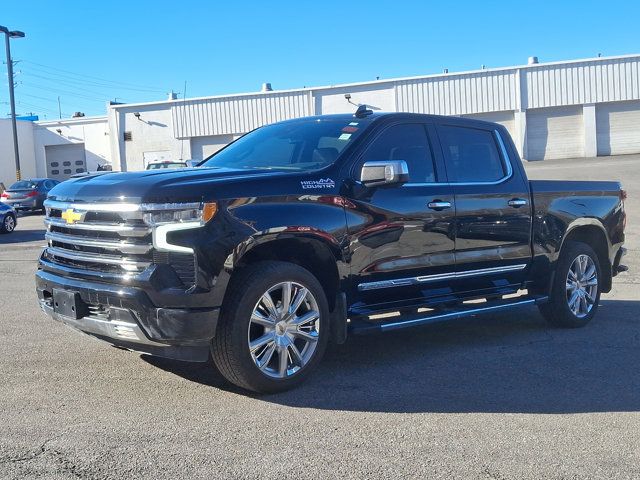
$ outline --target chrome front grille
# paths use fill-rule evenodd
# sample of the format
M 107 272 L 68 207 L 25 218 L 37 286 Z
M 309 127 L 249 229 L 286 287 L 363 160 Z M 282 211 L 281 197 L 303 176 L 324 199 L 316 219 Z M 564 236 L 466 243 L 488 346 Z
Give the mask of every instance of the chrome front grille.
M 188 254 L 157 252 L 153 247 L 152 228 L 144 223 L 141 211 L 133 204 L 76 204 L 46 200 L 46 216 L 44 222 L 47 229 L 45 237 L 48 243 L 44 256 L 50 262 L 76 269 L 119 275 L 137 275 L 153 264 L 170 264 L 185 287 L 195 284 L 195 266 L 194 255 Z

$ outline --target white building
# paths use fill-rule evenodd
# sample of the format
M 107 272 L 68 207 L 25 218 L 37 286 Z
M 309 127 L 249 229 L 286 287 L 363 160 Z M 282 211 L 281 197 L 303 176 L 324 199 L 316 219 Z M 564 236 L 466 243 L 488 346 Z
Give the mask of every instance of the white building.
M 62 178 L 82 168 L 95 170 L 98 164 L 110 162 L 115 170 L 142 170 L 148 161 L 160 159 L 201 159 L 216 151 L 240 135 L 261 125 L 291 118 L 320 114 L 354 112 L 355 106 L 344 97 L 349 93 L 354 104 L 364 103 L 377 110 L 466 116 L 498 122 L 509 130 L 522 156 L 528 160 L 538 160 L 640 153 L 640 54 L 549 63 L 539 63 L 510 67 L 281 91 L 266 91 L 244 94 L 108 106 L 106 116 L 41 122 L 28 126 L 21 125 L 22 174 Z M 14 171 L 8 120 L 0 123 L 0 181 L 11 182 Z

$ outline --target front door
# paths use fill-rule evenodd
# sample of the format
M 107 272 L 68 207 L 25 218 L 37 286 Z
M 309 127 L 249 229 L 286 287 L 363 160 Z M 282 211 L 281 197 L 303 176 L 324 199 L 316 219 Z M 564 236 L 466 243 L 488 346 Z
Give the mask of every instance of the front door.
M 427 135 L 427 125 L 420 123 L 404 123 L 389 126 L 378 134 L 366 147 L 356 162 L 354 171 L 359 172 L 362 165 L 370 161 L 403 160 L 408 164 L 409 180 L 406 184 L 367 188 L 364 195 L 348 199 L 346 207 L 347 223 L 351 241 L 350 246 L 354 297 L 349 303 L 374 310 L 393 304 L 433 297 L 450 291 L 449 275 L 454 271 L 454 228 L 455 211 L 454 198 L 443 168 L 436 168 L 436 163 L 441 163 L 441 156 L 435 156 Z
M 511 146 L 505 143 L 506 133 L 496 126 L 461 126 L 453 122 L 449 124 L 443 123 L 437 127 L 449 178 L 452 184 L 456 207 L 455 249 L 456 263 L 456 287 L 458 291 L 488 292 L 509 290 L 520 284 L 524 279 L 525 270 L 531 259 L 530 237 L 531 233 L 531 209 L 528 185 L 516 165 L 512 163 L 509 153 Z

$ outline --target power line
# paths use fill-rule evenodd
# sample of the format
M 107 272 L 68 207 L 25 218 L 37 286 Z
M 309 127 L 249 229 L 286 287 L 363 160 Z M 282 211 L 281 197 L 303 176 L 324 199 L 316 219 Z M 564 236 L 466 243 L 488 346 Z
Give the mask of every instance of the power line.
M 87 78 L 113 84 L 117 84 L 127 86 L 134 88 L 138 88 L 152 90 L 158 92 L 164 92 L 164 89 L 156 87 L 147 86 L 111 80 L 89 75 L 83 73 L 81 74 L 67 70 L 45 65 L 40 63 L 24 60 L 24 62 L 44 68 L 80 77 Z
M 34 104 L 32 104 L 28 102 L 18 101 L 17 104 L 21 106 L 27 107 L 33 109 L 37 112 L 39 111 L 44 112 L 52 113 L 57 115 L 58 111 L 44 107 Z M 70 116 L 66 113 L 64 113 L 65 116 Z
M 94 102 L 98 102 L 103 103 L 108 101 L 109 97 L 105 95 L 101 98 L 92 97 L 78 93 L 53 87 L 39 85 L 30 83 L 22 82 L 22 86 L 23 85 L 27 87 L 34 88 L 44 91 L 57 94 L 63 94 L 73 96 Z
M 28 97 L 37 99 L 53 103 L 57 103 L 57 100 L 53 100 L 49 98 L 43 97 L 25 93 L 24 92 L 20 92 L 20 96 L 26 96 Z
M 112 89 L 116 88 L 120 90 L 126 90 L 145 93 L 164 93 L 164 90 L 133 87 L 120 85 L 116 83 L 104 82 L 100 82 L 83 78 L 78 78 L 71 76 L 57 73 L 38 68 L 28 67 L 28 70 L 21 72 L 33 76 L 40 76 L 29 71 L 33 70 L 41 74 L 48 75 L 47 79 L 55 81 L 64 81 L 70 83 L 91 86 L 95 87 Z
M 105 93 L 80 87 L 71 82 L 64 80 L 57 79 L 40 75 L 34 74 L 28 72 L 24 72 L 24 74 L 30 77 L 34 77 L 40 79 L 55 82 L 59 84 L 89 93 L 94 94 L 100 96 L 105 96 Z M 106 95 L 107 97 L 111 97 L 111 95 Z M 114 89 L 118 87 L 110 87 Z

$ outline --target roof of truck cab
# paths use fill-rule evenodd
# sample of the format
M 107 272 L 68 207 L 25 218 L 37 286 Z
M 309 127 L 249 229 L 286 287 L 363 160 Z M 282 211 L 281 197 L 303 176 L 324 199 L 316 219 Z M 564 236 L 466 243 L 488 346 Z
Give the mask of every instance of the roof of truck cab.
M 420 113 L 398 112 L 383 112 L 375 111 L 365 116 L 357 117 L 353 114 L 344 113 L 342 114 L 332 114 L 303 117 L 287 120 L 278 123 L 293 123 L 305 121 L 320 121 L 327 120 L 351 122 L 356 122 L 364 124 L 370 124 L 374 122 L 386 120 L 404 120 L 432 121 L 452 124 L 486 126 L 493 126 L 497 125 L 493 122 L 471 118 L 452 116 L 446 116 Z

